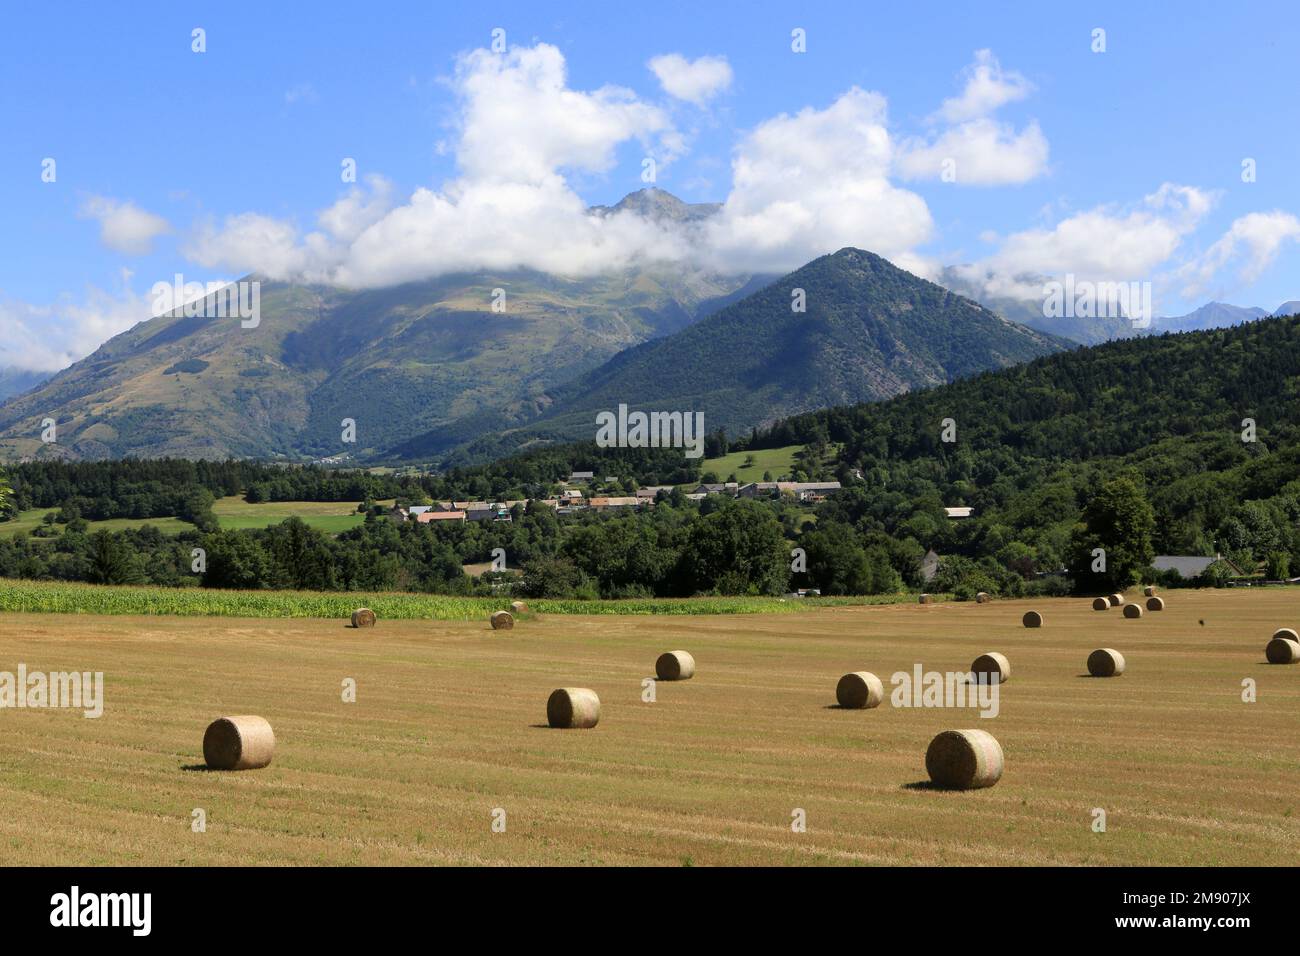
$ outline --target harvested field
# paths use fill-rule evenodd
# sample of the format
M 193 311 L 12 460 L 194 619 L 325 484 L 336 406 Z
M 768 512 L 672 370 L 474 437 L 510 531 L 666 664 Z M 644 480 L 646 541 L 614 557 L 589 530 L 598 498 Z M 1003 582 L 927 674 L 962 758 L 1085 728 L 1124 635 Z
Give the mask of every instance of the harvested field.
M 390 621 L 360 632 L 336 620 L 10 614 L 0 621 L 0 671 L 104 671 L 104 716 L 86 720 L 79 710 L 0 709 L 0 864 L 1021 864 L 1294 865 L 1300 838 L 1300 668 L 1266 666 L 1262 648 L 1279 624 L 1300 619 L 1297 591 L 1181 591 L 1168 609 L 1135 627 L 1075 599 L 1033 599 L 1052 627 L 1025 631 L 1023 601 L 819 609 L 780 615 L 639 617 L 543 615 L 494 638 L 487 621 Z M 893 707 L 890 676 L 920 663 L 928 670 L 959 671 L 992 646 L 1015 662 L 1015 679 L 1001 687 L 999 717 L 982 720 L 974 709 Z M 988 730 L 1005 750 L 1005 770 L 997 787 L 964 793 L 928 789 L 924 754 L 934 735 L 955 726 Z M 275 727 L 275 759 L 257 772 L 213 773 L 202 770 L 204 728 L 222 714 L 259 714 Z M 602 702 L 599 726 L 579 732 L 547 729 L 546 698 L 557 687 L 591 687 Z M 885 682 L 886 700 L 875 710 L 835 709 L 831 692 L 842 673 L 871 669 Z M 683 646 L 709 665 L 690 681 L 658 684 L 655 703 L 641 702 L 657 654 Z M 1120 681 L 1084 678 L 1088 652 L 1120 641 L 1129 667 Z M 1091 832 L 1093 807 L 1108 811 L 1107 833 Z M 791 810 L 807 810 L 807 833 L 791 832 Z M 1242 703 L 1241 681 L 1257 682 L 1258 702 Z M 492 810 L 506 810 L 507 832 L 492 833 Z M 191 832 L 193 809 L 206 811 L 207 831 Z M 356 681 L 356 703 L 340 699 L 344 679 Z

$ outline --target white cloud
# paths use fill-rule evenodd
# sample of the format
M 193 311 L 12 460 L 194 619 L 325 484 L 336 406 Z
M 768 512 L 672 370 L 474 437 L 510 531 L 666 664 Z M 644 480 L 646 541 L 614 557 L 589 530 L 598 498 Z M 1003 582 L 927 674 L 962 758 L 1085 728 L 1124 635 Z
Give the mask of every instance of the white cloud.
M 1010 124 L 997 121 L 989 115 L 1006 103 L 1026 97 L 1033 88 L 1019 73 L 1004 70 L 990 50 L 977 50 L 974 63 L 965 70 L 966 83 L 960 96 L 945 100 L 930 122 L 941 120 L 949 124 L 942 132 L 907 138 L 900 144 L 897 167 L 905 180 L 940 179 L 962 185 L 1004 185 L 1025 183 L 1047 172 L 1049 143 L 1036 122 L 1032 122 L 1018 133 Z
M 1046 172 L 1050 146 L 1037 123 L 1032 122 L 1018 134 L 1011 126 L 988 119 L 976 119 L 944 131 L 938 138 L 928 142 L 918 139 L 907 140 L 902 145 L 899 156 L 899 168 L 904 178 L 909 180 L 941 178 L 947 163 L 955 183 L 974 185 L 1003 185 L 1027 182 Z
M 934 224 L 924 200 L 912 192 L 895 187 L 888 178 L 894 152 L 886 125 L 886 105 L 883 96 L 853 87 L 824 110 L 807 108 L 792 116 L 783 114 L 759 124 L 737 147 L 733 162 L 733 189 L 716 220 L 710 223 L 708 234 L 712 254 L 728 267 L 768 271 L 794 268 L 815 257 L 849 245 L 868 249 L 895 260 L 929 238 Z
M 919 267 L 925 264 L 913 250 L 929 238 L 934 224 L 922 198 L 889 182 L 894 159 L 883 96 L 853 88 L 824 109 L 809 108 L 762 122 L 745 136 L 733 155 L 733 188 L 718 216 L 698 230 L 656 223 L 629 212 L 595 218 L 566 178 L 572 172 L 601 173 L 613 167 L 617 147 L 628 142 L 657 145 L 656 158 L 672 158 L 676 132 L 664 112 L 613 86 L 587 92 L 568 89 L 563 56 L 553 47 L 542 44 L 500 55 L 478 50 L 461 58 L 453 83 L 462 107 L 453 144 L 460 175 L 439 188 L 421 188 L 395 207 L 371 185 L 372 199 L 356 191 L 319 216 L 320 230 L 303 235 L 294 224 L 252 213 L 228 217 L 221 226 L 200 227 L 185 249 L 203 267 L 260 272 L 276 278 L 299 277 L 354 287 L 384 286 L 459 271 L 530 268 L 568 276 L 588 275 L 644 262 L 689 262 L 728 270 L 782 271 L 849 244 Z
M 317 277 L 321 264 L 314 262 L 308 249 L 299 242 L 299 233 L 293 223 L 250 212 L 227 216 L 219 229 L 209 222 L 199 225 L 185 245 L 183 250 L 187 258 L 205 267 L 229 269 L 244 273 L 256 271 L 273 278 L 301 277 L 309 279 Z
M 680 259 L 685 250 L 680 238 L 633 214 L 593 218 L 566 177 L 573 173 L 601 174 L 614 167 L 618 146 L 635 141 L 663 167 L 678 156 L 682 142 L 666 113 L 623 88 L 607 86 L 588 92 L 569 89 L 564 56 L 554 46 L 542 44 L 498 54 L 479 49 L 460 58 L 452 84 L 461 106 L 454 148 L 460 175 L 438 189 L 420 188 L 401 205 L 391 205 L 387 183 L 370 182 L 370 199 L 357 189 L 318 217 L 321 230 L 302 236 L 293 224 L 252 213 L 228 217 L 220 228 L 204 226 L 186 247 L 202 266 L 261 272 L 276 278 L 300 276 L 352 286 L 381 286 L 464 270 L 534 268 L 565 275 L 582 275 L 625 266 L 636 258 Z
M 1237 218 L 1225 233 L 1203 254 L 1185 265 L 1177 274 L 1185 283 L 1182 294 L 1186 297 L 1204 295 L 1222 269 L 1235 263 L 1237 267 L 1234 285 L 1245 285 L 1257 280 L 1273 262 L 1286 241 L 1300 241 L 1300 219 L 1291 214 L 1276 210 L 1269 212 L 1256 212 Z
M 226 217 L 219 228 L 211 222 L 200 223 L 182 248 L 187 258 L 207 268 L 222 268 L 242 274 L 256 272 L 274 278 L 297 278 L 320 282 L 332 282 L 332 274 L 346 259 L 351 244 L 371 226 L 381 221 L 392 209 L 392 184 L 382 176 L 372 175 L 365 178 L 366 189 L 355 187 L 317 216 L 318 230 L 302 235 L 294 223 L 255 213 L 243 213 Z
M 129 329 L 150 315 L 149 297 L 133 293 L 127 285 L 130 273 L 124 270 L 120 289 L 115 292 L 89 287 L 79 301 L 68 295 L 51 305 L 38 305 L 12 300 L 0 301 L 0 367 L 12 366 L 35 371 L 56 371 L 90 354 L 104 341 Z
M 966 83 L 960 96 L 945 100 L 936 114 L 938 118 L 951 123 L 959 123 L 988 115 L 1006 103 L 1022 99 L 1029 95 L 1033 87 L 1022 75 L 1014 71 L 1004 71 L 991 50 L 982 49 L 975 52 L 975 60 L 964 72 Z
M 721 56 L 702 56 L 691 62 L 680 54 L 674 53 L 654 57 L 646 64 L 658 79 L 664 91 L 673 97 L 702 106 L 710 99 L 730 87 L 733 79 L 733 72 L 726 58 Z
M 1097 282 L 1156 281 L 1158 272 L 1176 255 L 1184 238 L 1194 230 L 1215 202 L 1215 194 L 1191 187 L 1166 183 L 1132 207 L 1101 206 L 1066 217 L 1051 227 L 1026 230 L 1008 235 L 991 256 L 972 264 L 956 267 L 958 274 L 983 286 L 986 295 L 1030 300 L 1042 298 L 1042 277 L 1072 274 L 1077 278 Z
M 83 202 L 79 214 L 83 218 L 91 218 L 100 222 L 100 239 L 105 246 L 120 253 L 137 256 L 148 254 L 156 237 L 170 232 L 171 228 L 166 219 L 142 209 L 130 201 L 123 201 L 101 196 L 92 196 Z

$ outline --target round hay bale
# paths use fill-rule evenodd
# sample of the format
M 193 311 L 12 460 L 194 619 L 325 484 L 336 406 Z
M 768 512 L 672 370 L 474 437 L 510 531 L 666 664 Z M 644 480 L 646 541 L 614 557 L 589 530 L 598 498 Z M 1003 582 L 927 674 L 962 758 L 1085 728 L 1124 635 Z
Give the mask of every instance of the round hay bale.
M 510 612 L 502 610 L 494 612 L 490 615 L 490 622 L 491 626 L 494 630 L 501 629 L 512 629 L 514 625 L 514 618 Z
M 1272 638 L 1266 646 L 1266 658 L 1270 664 L 1290 664 L 1300 662 L 1300 643 L 1283 638 Z
M 1156 588 L 1153 586 L 1146 586 L 1143 590 L 1144 596 L 1148 597 L 1152 597 L 1156 595 Z
M 1163 599 L 1157 596 L 1150 596 L 1146 602 L 1146 608 L 1150 611 L 1163 611 L 1165 608 L 1165 603 Z
M 1109 596 L 1109 603 L 1113 606 L 1123 606 L 1125 603 L 1124 595 L 1120 593 L 1115 593 Z
M 1143 617 L 1143 610 L 1141 606 L 1134 604 L 1124 605 L 1123 615 L 1125 618 L 1136 619 Z
M 561 688 L 553 691 L 547 701 L 547 717 L 549 725 L 554 728 L 591 728 L 596 726 L 599 720 L 600 704 L 598 697 L 594 691 L 584 688 Z
M 370 627 L 374 627 L 376 623 L 377 617 L 373 611 L 367 608 L 360 608 L 353 611 L 351 615 L 351 624 L 353 628 Z
M 1109 609 L 1111 605 L 1108 599 L 1104 597 L 1096 597 L 1092 603 L 1092 609 L 1099 611 L 1104 611 Z
M 515 601 L 510 604 L 510 609 L 513 614 L 527 614 L 530 610 L 527 604 L 522 601 Z
M 971 671 L 973 675 L 987 674 L 989 683 L 1003 683 L 1009 678 L 1011 671 L 1009 661 L 1003 654 L 996 652 L 988 652 L 979 657 L 971 664 Z
M 1094 650 L 1088 657 L 1087 666 L 1090 675 L 1096 677 L 1111 677 L 1123 674 L 1126 664 L 1124 657 L 1119 651 L 1108 648 Z
M 884 687 L 882 681 L 871 672 L 849 672 L 840 678 L 836 690 L 836 696 L 840 707 L 848 709 L 867 709 L 879 706 L 884 697 Z
M 659 680 L 668 681 L 686 680 L 692 677 L 695 672 L 695 661 L 691 653 L 681 650 L 675 650 L 660 655 L 656 661 L 656 674 Z
M 928 593 L 924 593 L 919 595 L 919 603 L 923 605 L 932 603 L 932 597 Z
M 989 603 L 991 599 L 990 595 L 986 592 L 977 592 L 975 599 L 977 603 Z
M 235 770 L 256 769 L 267 766 L 272 760 L 275 744 L 275 738 L 271 725 L 263 717 L 252 715 L 220 717 L 209 725 L 204 735 L 203 746 L 205 762 L 209 768 L 223 770 Z
M 932 782 L 939 787 L 949 789 L 974 789 L 992 786 L 1000 779 L 1004 766 L 1003 752 L 997 740 L 987 732 L 973 729 L 944 731 L 933 738 L 926 752 L 926 768 Z
M 1272 636 L 1275 639 L 1284 639 L 1294 641 L 1300 644 L 1300 636 L 1295 629 L 1283 627 L 1277 630 Z
M 1024 627 L 1029 628 L 1037 628 L 1042 626 L 1044 621 L 1043 615 L 1037 611 L 1032 610 L 1025 613 L 1022 619 Z

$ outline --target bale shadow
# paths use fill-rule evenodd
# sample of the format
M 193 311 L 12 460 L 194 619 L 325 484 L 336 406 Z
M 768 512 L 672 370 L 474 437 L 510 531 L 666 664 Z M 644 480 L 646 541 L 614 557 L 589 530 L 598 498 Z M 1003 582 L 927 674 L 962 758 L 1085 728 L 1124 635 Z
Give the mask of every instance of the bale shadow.
M 900 785 L 900 789 L 911 791 L 945 791 L 952 788 L 942 787 L 931 780 L 927 780 L 917 781 Z
M 210 767 L 206 763 L 202 764 L 196 764 L 182 765 L 180 769 L 186 772 L 217 772 L 217 768 Z

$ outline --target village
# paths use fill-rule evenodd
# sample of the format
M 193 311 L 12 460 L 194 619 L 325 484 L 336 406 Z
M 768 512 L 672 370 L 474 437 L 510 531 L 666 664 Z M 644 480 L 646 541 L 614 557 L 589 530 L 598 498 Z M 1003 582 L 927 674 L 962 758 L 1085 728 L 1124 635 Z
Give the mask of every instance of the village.
M 591 471 L 574 471 L 562 483 L 563 487 L 557 497 L 500 501 L 442 501 L 429 505 L 394 506 L 387 511 L 390 518 L 399 523 L 410 521 L 429 523 L 447 521 L 455 523 L 488 521 L 511 522 L 516 508 L 526 509 L 530 504 L 553 508 L 557 515 L 572 515 L 590 511 L 598 513 L 636 511 L 653 508 L 661 496 L 669 496 L 680 486 L 668 485 L 649 486 L 637 489 L 633 495 L 612 495 L 591 493 L 594 486 L 615 484 L 620 479 L 609 475 L 600 483 Z M 815 504 L 825 500 L 827 495 L 841 489 L 839 481 L 802 482 L 786 481 L 764 481 L 745 483 L 729 481 L 700 483 L 684 494 L 687 500 L 700 501 L 711 495 L 751 499 L 779 499 L 785 497 L 800 503 Z

